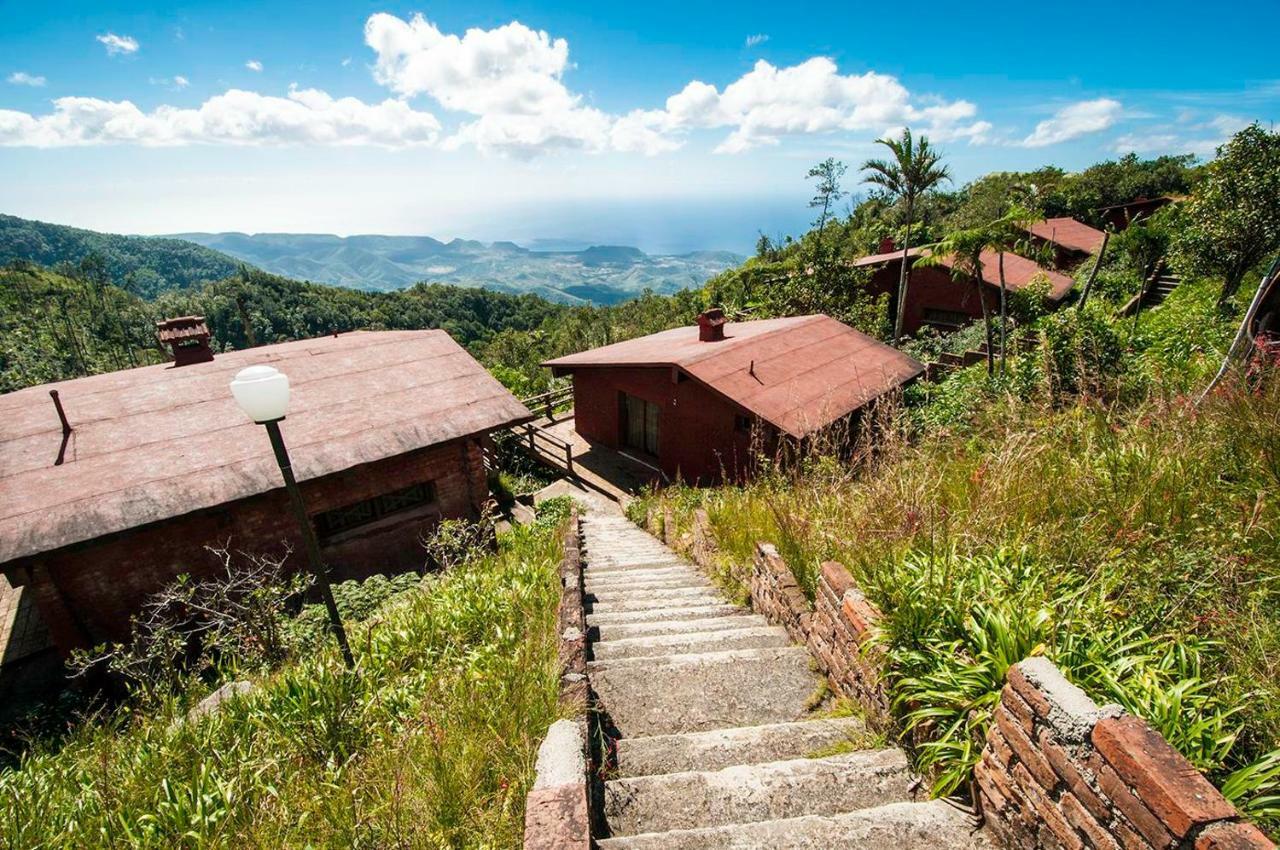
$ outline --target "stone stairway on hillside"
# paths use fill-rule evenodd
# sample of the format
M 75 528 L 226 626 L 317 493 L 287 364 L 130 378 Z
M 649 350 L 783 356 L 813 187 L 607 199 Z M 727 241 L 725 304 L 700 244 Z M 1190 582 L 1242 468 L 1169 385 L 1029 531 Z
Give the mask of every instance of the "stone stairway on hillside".
M 805 647 L 792 645 L 784 629 L 729 602 L 698 570 L 623 517 L 592 511 L 582 519 L 590 649 L 589 678 L 616 740 L 616 760 L 604 783 L 603 808 L 608 834 L 598 841 L 603 850 L 701 850 L 705 848 L 891 848 L 895 850 L 986 850 L 992 846 L 965 813 L 940 800 L 925 801 L 899 749 L 858 749 L 869 736 L 858 718 L 831 718 L 810 712 L 809 705 L 820 685 Z

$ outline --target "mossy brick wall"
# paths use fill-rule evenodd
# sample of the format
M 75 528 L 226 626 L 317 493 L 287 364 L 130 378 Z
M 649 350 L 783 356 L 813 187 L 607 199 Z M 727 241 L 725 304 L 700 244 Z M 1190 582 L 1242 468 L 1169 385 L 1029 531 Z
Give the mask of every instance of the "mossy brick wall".
M 1276 846 L 1242 817 L 1211 783 L 1142 719 L 1126 714 L 1117 706 L 1100 707 L 1067 680 L 1047 658 L 1029 658 L 1011 668 L 975 773 L 976 796 L 989 828 L 1007 847 L 1109 850 L 1275 850 Z M 863 704 L 873 725 L 890 725 L 888 698 L 883 682 L 884 658 L 870 638 L 882 615 L 857 586 L 849 572 L 835 561 L 822 564 L 813 603 L 804 595 L 787 563 L 770 543 L 757 544 L 750 583 L 752 606 L 809 647 L 834 692 Z M 704 512 L 695 513 L 692 554 L 716 551 L 714 536 Z
M 126 640 L 132 616 L 146 596 L 161 589 L 181 573 L 203 575 L 221 567 L 204 546 L 229 544 L 232 550 L 277 556 L 291 548 L 291 562 L 302 565 L 303 546 L 282 485 L 278 490 L 124 532 L 14 563 L 6 572 L 31 588 L 54 643 L 62 653 L 108 640 Z M 300 483 L 309 512 L 313 515 L 427 481 L 435 483 L 436 502 L 349 531 L 322 552 L 335 580 L 418 569 L 424 565 L 425 553 L 418 541 L 419 534 L 440 518 L 473 517 L 489 494 L 479 442 L 467 438 L 412 452 Z
M 1099 707 L 1066 679 L 1048 659 L 1032 658 L 1011 667 L 974 777 L 987 823 L 1011 848 L 1061 847 L 1070 850 L 1265 850 L 1276 847 L 1258 829 L 1242 821 L 1238 813 L 1211 783 L 1142 719 L 1124 713 L 1118 706 Z
M 563 538 L 563 554 L 559 565 L 560 597 L 557 614 L 559 641 L 558 656 L 560 675 L 559 698 L 565 718 L 553 724 L 539 749 L 534 786 L 526 797 L 524 850 L 588 850 L 591 846 L 590 802 L 588 780 L 592 764 L 588 741 L 588 712 L 590 692 L 586 671 L 586 631 L 580 521 L 575 513 Z

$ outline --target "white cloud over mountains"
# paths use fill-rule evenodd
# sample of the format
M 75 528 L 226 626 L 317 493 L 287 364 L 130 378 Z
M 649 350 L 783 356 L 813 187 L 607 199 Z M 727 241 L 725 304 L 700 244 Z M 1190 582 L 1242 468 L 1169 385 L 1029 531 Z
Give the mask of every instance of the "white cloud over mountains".
M 55 147 L 109 143 L 129 143 L 147 146 L 172 146 L 196 143 L 261 144 L 375 145 L 395 148 L 436 143 L 439 135 L 440 123 L 429 113 L 415 111 L 403 101 L 392 99 L 371 105 L 354 98 L 336 99 L 319 90 L 291 88 L 286 98 L 275 97 L 234 89 L 205 101 L 199 108 L 185 109 L 163 106 L 146 113 L 129 101 L 108 101 L 95 98 L 69 97 L 55 99 L 53 113 L 38 117 L 10 110 L 0 110 L 0 145 Z
M 139 41 L 129 36 L 120 36 L 109 32 L 103 35 L 96 36 L 97 41 L 103 44 L 109 56 L 126 55 L 135 53 L 140 49 Z
M 363 38 L 374 54 L 373 77 L 396 97 L 375 104 L 292 86 L 285 98 L 233 89 L 190 109 L 164 105 L 145 112 L 130 102 L 81 97 L 59 98 L 45 116 L 0 109 L 0 145 L 48 147 L 113 143 L 152 145 L 219 144 L 284 144 L 472 147 L 482 152 L 524 158 L 558 150 L 659 154 L 685 146 L 692 134 L 720 133 L 713 151 L 726 155 L 778 144 L 789 137 L 851 134 L 864 141 L 909 125 L 939 142 L 991 143 L 993 125 L 978 118 L 978 108 L 967 100 L 946 100 L 912 93 L 896 76 L 870 71 L 844 75 L 832 59 L 820 56 L 786 67 L 762 60 L 723 88 L 695 78 L 656 107 L 607 112 L 570 88 L 564 77 L 574 70 L 567 41 L 516 21 L 490 29 L 472 28 L 460 34 L 446 33 L 420 14 L 407 19 L 380 12 L 367 18 Z M 1122 112 L 1118 101 L 1102 99 L 1069 105 L 1038 125 L 1019 145 L 1041 147 L 1112 127 Z M 109 33 L 98 38 L 112 55 L 138 51 L 137 40 Z M 448 131 L 431 108 L 452 114 Z M 245 66 L 259 72 L 262 63 L 251 59 Z M 175 89 L 187 81 L 173 77 Z
M 1032 133 L 1021 142 L 1022 146 L 1036 148 L 1059 143 L 1108 129 L 1121 117 L 1123 109 L 1121 102 L 1108 98 L 1073 103 L 1057 111 L 1052 117 L 1037 124 Z

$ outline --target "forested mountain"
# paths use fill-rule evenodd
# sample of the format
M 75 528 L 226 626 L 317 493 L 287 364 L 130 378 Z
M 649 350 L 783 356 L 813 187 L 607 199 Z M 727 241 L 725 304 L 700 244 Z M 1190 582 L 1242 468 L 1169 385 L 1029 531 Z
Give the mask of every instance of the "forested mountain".
M 236 272 L 240 262 L 214 250 L 178 238 L 128 236 L 105 233 L 14 217 L 0 214 L 0 266 L 15 260 L 27 261 L 50 267 L 63 263 L 78 265 L 91 255 L 101 259 L 108 278 L 127 291 L 146 297 L 152 297 L 163 291 L 186 288 L 201 282 L 224 278 Z
M 424 236 L 359 235 L 347 237 L 319 234 L 183 233 L 176 236 L 223 252 L 267 271 L 284 276 L 368 290 L 388 291 L 404 288 L 420 281 L 479 287 L 511 293 L 534 293 L 557 302 L 611 304 L 635 297 L 647 289 L 664 294 L 701 285 L 705 280 L 741 262 L 743 258 L 729 252 L 710 251 L 673 255 L 649 255 L 637 248 L 622 246 L 595 246 L 576 251 L 533 251 L 509 242 L 486 243 L 460 239 L 445 242 Z

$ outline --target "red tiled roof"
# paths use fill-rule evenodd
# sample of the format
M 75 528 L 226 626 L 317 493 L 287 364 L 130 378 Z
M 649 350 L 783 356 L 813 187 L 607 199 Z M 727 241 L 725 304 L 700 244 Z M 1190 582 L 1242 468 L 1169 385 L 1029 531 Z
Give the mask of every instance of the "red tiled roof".
M 855 260 L 850 264 L 854 267 L 863 267 L 876 265 L 901 259 L 903 251 L 898 250 L 897 251 L 875 254 L 862 257 Z M 920 247 L 915 247 L 908 250 L 908 257 L 915 258 L 926 255 L 928 250 Z
M 1104 238 L 1104 232 L 1069 217 L 1046 219 L 1035 223 L 1027 228 L 1031 234 L 1046 241 L 1053 242 L 1065 248 L 1088 254 L 1094 254 L 1100 249 Z
M 1034 262 L 1016 254 L 1005 252 L 1004 257 L 1004 272 L 1006 287 L 1010 290 L 1016 291 L 1025 287 L 1038 277 L 1043 276 L 1049 281 L 1050 287 L 1049 298 L 1057 302 L 1067 295 L 1074 283 L 1071 277 L 1063 273 L 1043 268 Z M 998 288 L 1000 284 L 999 267 L 999 253 L 992 251 L 983 251 L 981 257 L 983 281 L 989 285 Z M 953 265 L 950 257 L 946 257 L 939 261 L 949 268 Z
M 240 368 L 259 363 L 274 365 L 289 376 L 293 392 L 288 417 L 282 427 L 300 481 L 526 420 L 530 412 L 442 330 L 359 332 L 224 353 L 210 362 L 181 367 L 149 366 L 23 389 L 0 397 L 0 563 L 273 490 L 283 485 L 263 428 L 245 418 L 230 394 L 228 382 Z M 62 439 L 61 426 L 48 390 L 57 389 L 73 429 L 63 465 L 54 466 Z
M 700 343 L 696 326 L 683 327 L 559 358 L 543 364 L 559 371 L 571 371 L 577 368 L 621 366 L 677 367 L 697 381 L 797 439 L 812 433 L 921 374 L 925 368 L 912 358 L 823 314 L 726 324 L 724 341 Z
M 1004 255 L 1005 279 L 1007 288 L 1016 291 L 1026 286 L 1039 275 L 1043 275 L 1050 283 L 1050 298 L 1056 302 L 1065 297 L 1075 283 L 1069 275 L 1041 267 L 1032 261 L 1007 251 Z M 1000 285 L 998 259 L 998 253 L 991 251 L 984 251 L 981 256 L 984 283 L 996 288 Z M 852 265 L 858 267 L 900 261 L 901 251 L 890 254 L 872 255 L 855 260 Z M 912 249 L 912 257 L 929 256 L 928 249 Z M 943 257 L 938 262 L 950 269 L 953 264 L 950 257 Z

